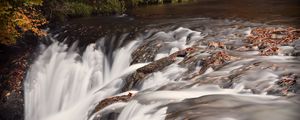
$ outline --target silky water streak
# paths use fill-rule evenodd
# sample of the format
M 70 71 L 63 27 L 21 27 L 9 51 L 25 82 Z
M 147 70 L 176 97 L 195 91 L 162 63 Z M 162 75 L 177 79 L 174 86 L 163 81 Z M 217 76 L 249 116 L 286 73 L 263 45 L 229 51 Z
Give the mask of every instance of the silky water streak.
M 125 46 L 113 52 L 113 58 L 111 67 L 105 55 L 97 44 L 90 44 L 86 49 L 82 55 L 76 52 L 74 48 L 69 48 L 66 44 L 55 42 L 44 50 L 30 68 L 27 75 L 25 83 L 25 120 L 41 120 L 45 119 L 52 120 L 82 120 L 87 119 L 87 115 L 90 108 L 96 103 L 108 96 L 114 95 L 119 89 L 122 81 L 119 77 L 128 72 L 133 71 L 139 67 L 143 66 L 143 64 L 130 67 L 131 52 L 137 47 L 137 41 L 133 41 Z

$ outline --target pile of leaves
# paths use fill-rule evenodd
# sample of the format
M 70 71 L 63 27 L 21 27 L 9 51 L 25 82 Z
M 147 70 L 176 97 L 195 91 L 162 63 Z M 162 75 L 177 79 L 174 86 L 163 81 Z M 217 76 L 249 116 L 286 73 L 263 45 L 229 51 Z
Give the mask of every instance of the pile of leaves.
M 261 55 L 266 55 L 266 56 L 270 55 L 274 55 L 278 54 L 279 46 L 286 45 L 288 45 L 300 37 L 299 32 L 300 34 L 300 30 L 290 27 L 288 28 L 257 28 L 252 30 L 250 35 L 247 38 L 247 42 L 252 44 L 252 46 L 257 47 L 258 47 L 261 52 Z

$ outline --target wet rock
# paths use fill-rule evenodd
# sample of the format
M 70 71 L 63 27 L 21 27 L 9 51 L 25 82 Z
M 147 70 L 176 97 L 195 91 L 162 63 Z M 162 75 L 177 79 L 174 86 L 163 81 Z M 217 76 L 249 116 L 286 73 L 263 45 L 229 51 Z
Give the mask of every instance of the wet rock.
M 162 40 L 151 40 L 153 41 L 149 41 L 137 48 L 132 54 L 132 60 L 131 64 L 141 63 L 150 62 L 154 60 L 156 55 L 161 47 L 165 44 L 164 43 Z
M 300 56 L 300 39 L 297 39 L 293 44 L 294 49 L 292 55 L 295 56 Z M 299 34 L 299 36 L 300 36 L 300 35 Z
M 265 56 L 276 55 L 278 54 L 279 48 L 275 46 L 276 47 L 270 47 L 266 48 L 261 51 L 261 55 Z
M 300 56 L 300 50 L 295 50 L 292 55 L 293 56 Z
M 204 75 L 203 78 L 201 75 L 205 74 L 211 71 L 217 70 L 221 68 L 225 65 L 231 61 L 235 60 L 237 58 L 230 55 L 224 51 L 218 51 L 212 54 L 209 54 L 196 57 L 192 57 L 192 58 L 190 61 L 193 61 L 187 65 L 186 62 L 189 62 L 189 60 L 183 61 L 180 63 L 178 64 L 183 64 L 184 67 L 188 66 L 190 70 L 187 71 L 182 78 L 183 80 L 192 81 L 197 81 L 193 84 L 214 84 L 226 87 L 226 86 L 230 86 L 232 84 L 230 80 L 232 80 L 227 78 L 229 77 L 222 77 L 221 76 L 222 80 L 220 80 L 220 77 L 207 77 L 207 79 Z M 193 71 L 197 65 L 201 67 L 200 70 L 195 73 Z
M 147 65 L 143 67 L 136 70 L 136 72 L 135 72 L 127 77 L 126 76 L 125 82 L 126 82 L 123 88 L 122 89 L 123 93 L 125 91 L 127 91 L 133 88 L 138 84 L 149 74 L 161 70 L 167 66 L 168 66 L 175 62 L 176 59 L 172 56 L 170 56 L 168 57 L 162 58 Z
M 206 77 L 202 77 L 195 79 L 196 82 L 192 85 L 203 85 L 212 84 L 220 86 L 220 88 L 231 88 L 234 83 L 232 79 L 230 79 L 227 77 L 226 76 L 222 77 L 216 77 L 204 76 Z
M 200 75 L 204 73 L 209 67 L 215 68 L 219 67 L 219 66 L 224 64 L 224 63 L 228 62 L 233 59 L 233 57 L 229 55 L 229 54 L 224 51 L 220 51 L 213 54 L 213 55 L 208 58 L 204 60 L 203 61 L 203 65 L 199 72 Z
M 147 74 L 159 71 L 160 70 L 161 70 L 167 66 L 173 63 L 174 61 L 175 63 L 175 59 L 172 57 L 165 57 L 167 58 L 163 58 L 153 62 L 152 64 L 146 65 L 146 66 L 136 70 L 138 71 L 136 72 Z
M 268 94 L 277 95 L 282 95 L 286 96 L 288 95 L 299 94 L 300 92 L 300 85 L 299 81 L 300 81 L 299 77 L 295 74 L 287 74 L 289 75 L 285 75 L 281 76 L 281 78 L 276 83 L 277 86 L 272 89 L 268 91 Z
M 0 120 L 23 120 L 24 118 L 24 99 L 22 94 L 14 92 L 8 92 L 4 99 L 3 97 L 0 104 Z
M 181 56 L 179 56 L 180 54 L 177 56 L 181 57 L 185 57 L 184 58 L 180 63 L 177 64 L 181 65 L 185 65 L 190 63 L 195 62 L 196 57 L 200 54 L 201 54 L 201 48 L 194 47 L 188 48 L 187 51 L 181 51 L 185 54 Z
M 117 120 L 120 113 L 114 112 L 106 114 L 105 114 L 101 116 L 97 116 L 92 119 L 93 120 Z
M 242 46 L 236 49 L 238 51 L 251 51 L 258 50 L 258 46 L 249 45 L 246 45 Z
M 188 71 L 184 74 L 188 74 L 194 71 L 198 65 L 200 60 L 201 60 L 202 57 L 200 57 L 196 54 L 190 56 L 188 56 L 178 64 L 183 67 L 188 68 Z
M 189 52 L 190 53 L 186 55 L 182 61 L 178 63 L 181 66 L 188 69 L 184 74 L 186 75 L 190 74 L 196 70 L 196 67 L 199 67 L 200 63 L 201 65 L 201 60 L 205 58 L 211 54 L 207 53 L 203 53 L 205 52 L 203 49 L 195 47 L 191 47 L 194 48 Z
M 151 63 L 141 68 L 137 69 L 134 73 L 130 75 L 125 78 L 125 84 L 123 88 L 122 89 L 123 93 L 125 91 L 127 91 L 135 87 L 136 87 L 136 85 L 140 84 L 143 79 L 148 75 L 154 72 L 155 72 L 159 71 L 172 64 L 176 61 L 176 57 L 180 57 L 185 56 L 190 53 L 190 52 L 194 50 L 193 48 L 186 48 L 186 49 L 178 51 L 174 53 L 167 57 L 162 58 L 158 60 L 154 61 Z
M 105 99 L 98 103 L 98 104 L 95 108 L 93 112 L 90 114 L 93 114 L 99 111 L 107 106 L 108 106 L 114 103 L 119 102 L 128 102 L 132 97 L 133 96 L 132 93 L 127 94 L 129 95 L 116 96 L 108 98 Z
M 260 62 L 252 62 L 248 63 L 244 63 L 244 66 L 240 68 L 236 69 L 233 70 L 229 72 L 226 68 L 226 65 L 231 65 L 229 64 L 224 64 L 219 68 L 215 69 L 219 71 L 225 71 L 229 73 L 225 74 L 205 74 L 200 75 L 198 74 L 192 78 L 186 80 L 196 81 L 190 86 L 209 84 L 212 84 L 220 86 L 222 88 L 232 88 L 234 84 L 235 83 L 239 83 L 240 77 L 245 75 L 249 70 L 252 70 L 258 67 L 262 63 Z M 212 69 L 210 66 L 208 69 Z M 204 71 L 207 72 L 208 70 Z
M 282 46 L 278 47 L 278 54 L 281 55 L 288 55 L 288 56 L 292 55 L 294 51 L 294 47 L 290 46 Z
M 208 42 L 207 46 L 208 44 L 208 47 L 216 48 L 220 48 L 225 49 L 226 47 L 223 42 L 215 42 L 211 41 L 213 42 Z

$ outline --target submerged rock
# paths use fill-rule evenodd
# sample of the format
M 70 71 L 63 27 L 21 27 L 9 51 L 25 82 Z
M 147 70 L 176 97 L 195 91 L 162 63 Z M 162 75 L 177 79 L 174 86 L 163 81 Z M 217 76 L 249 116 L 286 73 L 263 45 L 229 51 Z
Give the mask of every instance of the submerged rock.
M 288 98 L 283 98 L 277 99 L 265 97 L 238 96 L 226 95 L 207 95 L 209 96 L 198 97 L 200 98 L 187 99 L 181 102 L 176 103 L 172 103 L 168 105 L 167 115 L 166 119 L 169 120 L 175 120 L 173 119 L 180 120 L 192 119 L 203 120 L 218 120 L 222 119 L 231 120 L 263 120 L 267 119 L 278 120 L 299 120 L 300 116 L 297 111 L 300 109 L 299 96 Z

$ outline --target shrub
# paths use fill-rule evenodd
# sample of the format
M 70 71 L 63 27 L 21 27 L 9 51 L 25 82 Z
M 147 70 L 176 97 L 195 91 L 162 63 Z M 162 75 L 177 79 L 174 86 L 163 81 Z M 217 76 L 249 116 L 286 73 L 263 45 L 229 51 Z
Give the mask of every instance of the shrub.
M 93 8 L 91 6 L 84 3 L 74 2 L 66 2 L 65 5 L 66 9 L 65 13 L 66 11 L 66 15 L 73 17 L 88 16 L 90 16 L 93 10 Z
M 144 0 L 130 0 L 129 2 L 130 6 L 134 6 L 133 7 L 140 5 L 139 4 L 144 2 Z
M 47 23 L 46 19 L 42 16 L 41 11 L 38 10 L 34 7 L 41 5 L 42 5 L 42 0 L 5 0 L 0 3 L 0 43 L 2 44 L 11 45 L 15 43 L 16 43 L 16 39 L 24 33 L 28 31 L 30 31 L 39 36 L 45 35 L 45 34 L 39 27 Z
M 108 14 L 116 13 L 119 14 L 124 13 L 126 9 L 125 7 L 125 3 L 124 1 L 114 0 L 103 0 L 99 2 L 98 2 L 95 8 L 95 13 L 97 14 L 101 13 Z

